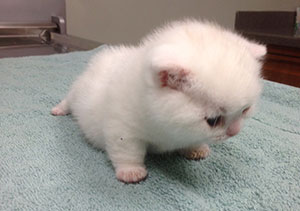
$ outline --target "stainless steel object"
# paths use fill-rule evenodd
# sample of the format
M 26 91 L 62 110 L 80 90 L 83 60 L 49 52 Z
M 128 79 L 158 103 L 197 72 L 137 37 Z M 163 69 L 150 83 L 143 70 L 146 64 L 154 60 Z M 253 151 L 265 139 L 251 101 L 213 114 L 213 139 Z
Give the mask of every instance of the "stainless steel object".
M 89 50 L 101 45 L 100 43 L 79 38 L 67 35 L 66 29 L 65 0 L 42 0 L 44 1 L 36 0 L 4 0 L 0 2 L 0 58 L 9 57 L 13 57 L 33 55 L 44 55 L 82 50 Z

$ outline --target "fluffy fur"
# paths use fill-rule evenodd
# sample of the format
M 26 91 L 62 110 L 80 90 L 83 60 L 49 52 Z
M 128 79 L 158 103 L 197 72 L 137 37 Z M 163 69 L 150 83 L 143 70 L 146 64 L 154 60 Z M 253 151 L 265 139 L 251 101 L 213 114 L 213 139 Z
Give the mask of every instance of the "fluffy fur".
M 172 151 L 178 151 L 189 159 L 199 159 L 207 157 L 209 153 L 209 148 L 207 144 L 219 142 L 237 134 L 240 130 L 244 118 L 250 115 L 259 96 L 262 86 L 260 76 L 261 64 L 260 60 L 266 53 L 265 47 L 247 40 L 239 35 L 211 23 L 188 20 L 180 22 L 174 22 L 157 30 L 142 40 L 138 46 L 126 47 L 122 46 L 114 47 L 109 47 L 99 53 L 91 60 L 87 69 L 74 83 L 66 98 L 52 110 L 52 115 L 64 115 L 70 113 L 77 119 L 79 125 L 89 141 L 95 146 L 106 150 L 115 168 L 117 178 L 124 182 L 137 182 L 145 178 L 147 173 L 144 163 L 144 158 L 147 151 L 162 153 Z

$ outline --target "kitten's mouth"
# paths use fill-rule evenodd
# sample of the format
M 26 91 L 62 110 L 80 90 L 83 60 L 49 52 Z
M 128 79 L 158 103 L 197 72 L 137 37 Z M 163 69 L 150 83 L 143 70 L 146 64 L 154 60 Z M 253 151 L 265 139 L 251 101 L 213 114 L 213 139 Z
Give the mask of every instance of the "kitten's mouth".
M 214 137 L 214 141 L 219 142 L 224 141 L 230 137 L 226 135 L 221 135 L 219 136 Z

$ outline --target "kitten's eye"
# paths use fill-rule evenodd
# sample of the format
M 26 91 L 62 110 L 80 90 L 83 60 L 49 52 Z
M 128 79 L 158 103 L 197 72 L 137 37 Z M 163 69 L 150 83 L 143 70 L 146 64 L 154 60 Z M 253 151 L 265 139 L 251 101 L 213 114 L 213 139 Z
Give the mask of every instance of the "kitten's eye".
M 250 107 L 246 107 L 248 108 L 244 109 L 242 113 L 245 115 L 250 109 Z
M 205 118 L 207 123 L 210 127 L 214 127 L 218 126 L 221 122 L 222 117 L 220 116 L 218 116 L 214 118 L 206 118 L 208 117 Z

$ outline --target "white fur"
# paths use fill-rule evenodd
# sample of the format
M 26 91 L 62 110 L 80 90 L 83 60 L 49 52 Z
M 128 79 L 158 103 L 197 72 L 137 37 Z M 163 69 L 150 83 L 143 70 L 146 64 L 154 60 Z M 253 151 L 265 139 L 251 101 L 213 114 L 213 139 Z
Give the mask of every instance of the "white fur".
M 87 69 L 74 83 L 67 97 L 51 111 L 55 115 L 62 115 L 71 112 L 89 141 L 95 146 L 106 150 L 115 168 L 118 179 L 127 182 L 137 182 L 146 177 L 147 173 L 143 163 L 144 157 L 147 151 L 160 152 L 179 150 L 191 150 L 196 156 L 195 150 L 204 145 L 209 149 L 205 143 L 214 143 L 228 138 L 228 134 L 235 135 L 240 129 L 244 117 L 243 110 L 248 107 L 253 108 L 261 90 L 261 83 L 260 74 L 261 64 L 260 60 L 264 55 L 266 51 L 264 46 L 249 41 L 238 35 L 211 23 L 188 20 L 180 22 L 174 22 L 157 30 L 142 40 L 141 44 L 135 47 L 109 47 L 97 54 L 91 61 Z M 183 70 L 188 73 L 182 85 L 177 90 L 169 87 L 162 87 L 159 73 L 163 70 L 177 74 L 178 70 Z M 225 116 L 223 126 L 213 128 L 208 125 L 205 118 L 219 115 Z

